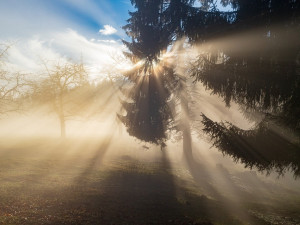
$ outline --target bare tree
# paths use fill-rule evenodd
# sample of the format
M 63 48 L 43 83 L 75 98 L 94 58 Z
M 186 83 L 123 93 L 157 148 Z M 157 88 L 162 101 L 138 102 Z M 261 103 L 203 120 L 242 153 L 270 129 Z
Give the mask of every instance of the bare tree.
M 69 107 L 72 102 L 68 96 L 71 90 L 84 85 L 87 81 L 87 73 L 84 67 L 83 63 L 79 63 L 67 62 L 63 63 L 57 62 L 52 66 L 50 67 L 44 62 L 45 69 L 45 73 L 46 77 L 40 80 L 32 82 L 33 94 L 34 98 L 40 102 L 44 103 L 48 103 L 51 105 L 51 109 L 56 113 L 60 121 L 61 135 L 64 138 L 66 135 L 66 120 L 75 113 L 69 111 L 70 107 Z
M 10 45 L 6 44 L 0 44 L 0 114 L 2 115 L 11 112 L 19 111 L 20 107 L 19 101 L 17 101 L 19 96 L 20 96 L 22 89 L 26 84 L 24 77 L 24 75 L 19 72 L 16 72 L 11 69 L 9 69 L 5 67 L 5 57 L 7 56 Z

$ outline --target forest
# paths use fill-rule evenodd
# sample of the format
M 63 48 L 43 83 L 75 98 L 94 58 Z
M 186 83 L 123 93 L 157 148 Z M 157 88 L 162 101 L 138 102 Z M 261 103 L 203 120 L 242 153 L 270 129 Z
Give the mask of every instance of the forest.
M 119 53 L 110 54 L 109 62 L 95 73 L 82 53 L 72 57 L 39 58 L 37 69 L 27 71 L 16 68 L 9 56 L 15 53 L 16 42 L 0 41 L 0 224 L 141 224 L 232 225 L 236 224 L 271 225 L 279 224 L 290 225 L 300 225 L 300 0 L 131 0 L 126 20 L 121 25 L 124 35 L 117 43 L 123 48 Z M 117 32 L 113 27 L 107 33 Z

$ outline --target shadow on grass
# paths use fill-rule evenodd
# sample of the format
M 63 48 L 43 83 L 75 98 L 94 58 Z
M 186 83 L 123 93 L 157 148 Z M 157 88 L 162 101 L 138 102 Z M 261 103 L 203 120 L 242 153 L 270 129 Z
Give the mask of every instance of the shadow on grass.
M 100 143 L 89 159 L 77 171 L 72 174 L 65 173 L 63 166 L 57 173 L 57 183 L 50 176 L 38 183 L 34 182 L 16 185 L 15 181 L 7 182 L 6 185 L 0 184 L 1 191 L 0 196 L 0 224 L 54 224 L 115 224 L 119 225 L 126 224 L 196 224 L 200 225 L 223 224 L 242 224 L 225 210 L 227 206 L 220 202 L 210 199 L 203 195 L 197 195 L 181 185 L 182 181 L 177 177 L 173 176 L 171 165 L 165 151 L 162 151 L 160 160 L 153 162 L 145 162 L 136 160 L 128 156 L 119 157 L 102 166 L 102 160 L 110 146 L 111 139 L 107 138 Z M 36 177 L 46 176 L 45 171 L 34 167 L 30 172 Z M 70 175 L 72 176 L 71 182 L 66 182 Z M 5 174 L 9 178 L 11 174 Z
M 80 172 L 79 176 L 75 179 L 75 183 L 81 183 L 85 181 L 86 177 L 92 173 L 95 169 L 95 167 L 102 165 L 104 157 L 108 150 L 112 140 L 113 136 L 112 133 L 111 135 L 102 140 L 102 142 L 98 144 L 98 145 L 95 152 L 92 156 L 88 162 L 86 162 L 84 167 L 82 171 Z
M 178 199 L 178 192 L 186 192 L 183 190 L 178 190 L 175 183 L 173 175 L 170 173 L 171 167 L 165 152 L 161 152 L 161 161 L 154 163 L 142 163 L 128 156 L 122 157 L 114 162 L 113 169 L 109 171 L 102 177 L 95 178 L 95 174 L 84 174 L 88 177 L 84 178 L 85 182 L 81 182 L 79 178 L 68 198 L 68 208 L 72 210 L 85 212 L 83 216 L 78 221 L 78 216 L 74 218 L 74 224 L 189 224 L 210 225 L 208 214 L 204 206 L 197 214 L 192 210 L 191 201 L 187 200 L 183 202 Z M 194 199 L 196 198 L 203 203 L 210 200 L 204 197 L 196 197 L 191 194 L 188 198 Z
M 248 224 L 270 224 L 250 214 L 249 213 L 249 204 L 254 202 L 259 203 L 263 200 L 267 199 L 266 196 L 268 190 L 266 185 L 254 176 L 250 177 L 248 176 L 241 180 L 241 184 L 245 184 L 247 188 L 251 188 L 255 186 L 254 191 L 251 193 L 237 185 L 232 176 L 222 164 L 216 164 L 216 168 L 205 161 L 201 161 L 201 155 L 196 160 L 192 154 L 188 154 L 184 151 L 183 159 L 188 170 L 194 181 L 204 194 L 215 200 L 218 204 L 222 205 L 222 210 L 225 215 L 231 215 L 238 220 Z M 220 217 L 220 212 L 216 210 L 209 210 L 212 219 Z M 193 148 L 200 154 L 195 145 Z M 191 149 L 191 143 L 189 143 L 187 147 Z M 263 189 L 265 192 L 260 193 Z

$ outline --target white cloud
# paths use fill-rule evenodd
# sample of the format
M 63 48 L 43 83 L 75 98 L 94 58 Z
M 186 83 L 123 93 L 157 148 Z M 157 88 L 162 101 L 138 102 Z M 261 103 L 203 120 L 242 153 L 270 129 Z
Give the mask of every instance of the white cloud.
M 111 43 L 114 44 L 118 42 L 114 40 L 102 40 L 100 39 L 96 41 L 106 43 Z
M 14 68 L 25 73 L 40 74 L 44 69 L 42 64 L 42 60 L 55 61 L 59 60 L 62 61 L 67 60 L 78 61 L 82 60 L 86 67 L 90 73 L 92 78 L 95 78 L 101 76 L 105 76 L 102 71 L 105 69 L 116 63 L 114 57 L 122 54 L 124 47 L 121 42 L 117 42 L 112 40 L 98 41 L 93 41 L 73 30 L 70 29 L 66 31 L 53 33 L 51 36 L 43 37 L 45 36 L 36 36 L 21 40 L 14 45 L 8 52 L 8 63 Z
M 39 37 L 36 36 L 30 39 L 23 39 L 15 43 L 14 42 L 8 52 L 7 63 L 12 70 L 20 71 L 26 73 L 37 73 L 41 70 L 41 66 L 44 59 L 58 59 L 63 57 L 59 53 L 50 47 L 52 41 L 51 40 L 47 42 L 41 40 Z
M 61 0 L 62 4 L 57 4 L 58 1 L 51 1 L 29 0 L 24 1 L 16 0 L 2 1 L 0 0 L 0 28 L 1 26 L 0 38 L 6 40 L 17 39 L 25 37 L 29 38 L 36 34 L 41 35 L 48 35 L 55 31 L 63 31 L 67 28 L 71 28 L 87 35 L 88 36 L 94 35 L 98 28 L 105 24 L 108 24 L 115 29 L 124 23 L 123 14 L 116 10 L 112 3 L 109 1 L 104 1 L 84 0 Z M 123 30 L 119 30 L 116 35 L 120 38 L 125 38 L 126 34 Z M 84 16 L 84 18 L 73 16 L 79 14 Z M 62 13 L 62 10 L 67 10 L 68 13 Z
M 117 31 L 115 28 L 110 25 L 104 25 L 104 29 L 100 29 L 99 32 L 104 35 L 110 35 L 116 33 Z

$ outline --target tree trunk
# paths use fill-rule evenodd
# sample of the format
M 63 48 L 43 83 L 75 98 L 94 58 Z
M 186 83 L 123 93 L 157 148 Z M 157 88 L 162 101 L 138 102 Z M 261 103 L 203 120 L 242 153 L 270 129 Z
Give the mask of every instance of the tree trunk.
M 60 122 L 61 134 L 61 138 L 65 138 L 66 136 L 66 132 L 65 117 L 64 112 L 63 97 L 63 93 L 61 93 L 59 97 L 59 118 Z
M 183 137 L 183 158 L 186 163 L 191 163 L 193 159 L 192 148 L 192 141 L 190 124 L 189 117 L 189 112 L 188 99 L 185 80 L 183 81 L 182 82 L 182 87 L 180 100 L 181 102 L 181 129 Z

